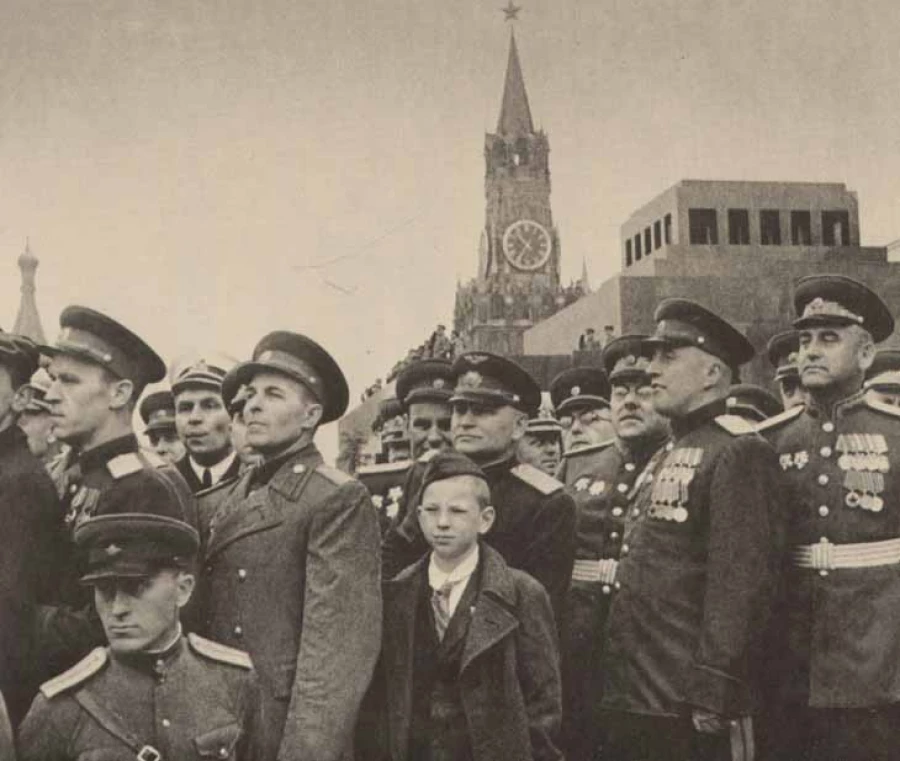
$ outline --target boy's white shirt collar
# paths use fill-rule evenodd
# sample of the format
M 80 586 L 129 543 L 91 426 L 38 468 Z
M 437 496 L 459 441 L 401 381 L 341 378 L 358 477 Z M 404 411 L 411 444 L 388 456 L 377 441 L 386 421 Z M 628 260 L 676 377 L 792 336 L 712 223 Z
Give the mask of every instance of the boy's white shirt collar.
M 476 542 L 469 554 L 454 568 L 448 573 L 441 571 L 436 565 L 433 552 L 431 553 L 428 570 L 428 578 L 430 587 L 434 590 L 438 590 L 447 583 L 453 583 L 448 602 L 449 613 L 452 617 L 467 585 L 467 581 L 475 571 L 477 567 L 480 553 L 478 544 Z

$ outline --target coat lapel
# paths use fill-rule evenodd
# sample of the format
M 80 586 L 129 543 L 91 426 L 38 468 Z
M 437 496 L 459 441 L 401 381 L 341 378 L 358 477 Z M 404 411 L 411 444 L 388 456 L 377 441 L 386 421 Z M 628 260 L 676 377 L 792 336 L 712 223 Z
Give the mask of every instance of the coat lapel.
M 390 634 L 383 642 L 383 661 L 387 698 L 387 704 L 390 708 L 388 719 L 391 759 L 406 759 L 412 712 L 413 652 L 417 612 L 419 608 L 419 598 L 425 583 L 424 570 L 428 555 L 395 579 L 385 582 L 384 593 L 385 632 Z
M 448 624 L 447 629 L 438 649 L 438 655 L 440 659 L 444 659 L 455 651 L 461 640 L 466 637 L 472 616 L 479 589 L 479 574 L 477 569 L 469 579 L 457 606 Z
M 480 655 L 506 637 L 521 625 L 515 613 L 515 595 L 513 582 L 508 569 L 496 551 L 482 543 L 481 550 L 483 554 L 482 565 L 481 589 L 472 613 L 464 648 L 460 668 L 460 674 Z

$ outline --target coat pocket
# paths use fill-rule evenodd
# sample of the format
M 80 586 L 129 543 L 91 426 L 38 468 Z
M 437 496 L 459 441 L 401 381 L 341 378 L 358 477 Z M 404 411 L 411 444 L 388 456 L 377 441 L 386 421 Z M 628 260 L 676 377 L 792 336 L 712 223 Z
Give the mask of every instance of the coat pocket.
M 203 758 L 235 759 L 235 748 L 241 735 L 241 728 L 236 724 L 230 724 L 207 732 L 194 738 L 193 742 L 199 756 Z

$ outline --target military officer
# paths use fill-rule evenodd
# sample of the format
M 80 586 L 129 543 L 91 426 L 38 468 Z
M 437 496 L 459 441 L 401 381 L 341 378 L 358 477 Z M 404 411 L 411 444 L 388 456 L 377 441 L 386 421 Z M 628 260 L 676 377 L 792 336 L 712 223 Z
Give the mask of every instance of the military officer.
M 567 602 L 567 630 L 563 645 L 564 694 L 565 700 L 563 730 L 567 757 L 572 761 L 592 761 L 599 756 L 602 743 L 600 703 L 600 663 L 610 602 L 615 591 L 614 587 L 630 493 L 638 476 L 668 436 L 668 423 L 653 407 L 647 358 L 643 356 L 642 340 L 647 336 L 627 335 L 611 341 L 603 350 L 602 361 L 611 386 L 610 403 L 616 437 L 612 440 L 571 451 L 565 454 L 567 487 L 574 495 L 577 511 L 577 539 L 575 564 Z
M 146 395 L 139 405 L 139 413 L 145 425 L 144 433 L 147 437 L 154 453 L 165 463 L 174 464 L 184 457 L 186 451 L 183 443 L 177 433 L 175 423 L 175 406 L 172 392 L 168 390 L 160 390 Z
M 148 489 L 103 492 L 100 499 L 103 514 L 80 523 L 75 532 L 76 541 L 89 557 L 83 582 L 91 587 L 107 642 L 69 670 L 43 684 L 19 732 L 19 750 L 22 761 L 56 761 L 94 759 L 154 761 L 210 758 L 256 760 L 260 731 L 257 681 L 246 653 L 182 632 L 178 616 L 194 589 L 193 563 L 199 542 L 196 530 L 182 521 L 178 497 L 167 483 L 157 482 Z
M 739 416 L 752 423 L 759 423 L 784 411 L 781 401 L 764 388 L 753 384 L 740 383 L 732 386 L 726 399 L 726 406 L 728 414 Z
M 840 275 L 825 274 L 803 278 L 794 289 L 795 327 L 800 331 L 799 372 L 810 397 L 807 407 L 791 409 L 759 426 L 775 446 L 787 485 L 789 559 L 782 617 L 785 648 L 771 670 L 779 688 L 773 758 L 815 758 L 823 761 L 894 760 L 900 747 L 900 632 L 896 623 L 900 596 L 900 409 L 869 399 L 863 389 L 863 377 L 875 358 L 875 345 L 892 335 L 895 320 L 881 298 L 860 282 Z
M 550 391 L 551 399 L 557 416 L 563 428 L 563 447 L 566 451 L 607 441 L 614 437 L 614 430 L 610 419 L 609 400 L 609 382 L 601 368 L 587 367 L 577 367 L 562 372 L 551 381 Z
M 750 360 L 755 352 L 747 339 L 726 321 L 697 303 L 682 299 L 666 299 L 655 310 L 656 332 L 644 344 L 652 354 L 648 369 L 655 410 L 669 419 L 673 435 L 635 484 L 635 494 L 627 518 L 608 623 L 608 637 L 603 659 L 602 705 L 607 711 L 607 757 L 624 761 L 663 758 L 672 760 L 731 759 L 749 751 L 758 642 L 769 610 L 778 556 L 779 470 L 775 453 L 747 421 L 727 413 L 726 400 L 738 366 Z
M 806 399 L 806 393 L 800 381 L 799 372 L 797 368 L 797 353 L 799 349 L 799 334 L 795 329 L 776 334 L 769 341 L 767 347 L 767 355 L 770 363 L 775 369 L 774 380 L 778 386 L 784 408 L 788 408 L 804 404 Z
M 391 464 L 401 462 L 408 465 L 411 457 L 411 450 L 407 418 L 399 400 L 395 396 L 381 401 L 379 416 L 379 432 L 384 462 Z
M 259 672 L 265 744 L 256 761 L 317 761 L 342 758 L 351 746 L 358 709 L 373 672 L 380 645 L 381 618 L 379 532 L 367 491 L 357 480 L 325 464 L 313 440 L 319 425 L 337 420 L 347 408 L 349 396 L 344 374 L 331 356 L 308 336 L 279 330 L 260 339 L 250 361 L 237 365 L 235 383 L 247 386 L 244 413 L 249 444 L 262 455 L 262 463 L 244 473 L 235 484 L 209 492 L 218 501 L 206 544 L 202 586 L 205 630 L 212 639 L 247 650 Z
M 172 368 L 172 390 L 175 406 L 175 427 L 187 451 L 186 456 L 177 461 L 176 466 L 194 494 L 219 483 L 237 478 L 241 463 L 232 445 L 231 436 L 231 417 L 222 398 L 222 382 L 228 368 L 222 368 L 226 363 L 223 358 L 214 362 L 201 359 L 182 368 Z
M 445 450 L 451 446 L 450 433 L 451 410 L 449 402 L 454 382 L 451 363 L 445 360 L 432 359 L 413 363 L 404 368 L 397 377 L 395 391 L 402 410 L 406 415 L 411 453 L 416 462 L 408 460 L 363 466 L 356 473 L 371 494 L 383 531 L 406 515 L 407 497 L 415 493 L 427 463 L 436 452 Z
M 52 460 L 60 454 L 60 445 L 52 431 L 53 423 L 49 406 L 44 400 L 45 393 L 50 383 L 50 379 L 45 369 L 39 367 L 32 375 L 27 385 L 30 391 L 30 397 L 27 404 L 18 417 L 18 426 L 25 432 L 31 452 L 48 467 Z
M 152 485 L 164 480 L 179 494 L 184 520 L 196 526 L 196 507 L 186 483 L 171 465 L 158 468 L 141 453 L 131 424 L 137 398 L 148 383 L 159 381 L 165 376 L 165 364 L 145 342 L 128 329 L 107 316 L 86 307 L 70 306 L 63 310 L 60 319 L 61 332 L 55 345 L 40 348 L 51 359 L 47 369 L 52 381 L 44 397 L 53 415 L 55 435 L 71 447 L 56 486 L 62 500 L 64 520 L 70 539 L 81 522 L 100 512 L 100 495 L 108 489 L 130 488 L 133 483 Z M 72 665 L 100 640 L 100 629 L 91 619 L 89 594 L 78 583 L 80 555 L 72 540 L 56 563 L 63 605 L 42 611 L 40 636 L 47 666 L 58 672 Z
M 484 540 L 499 551 L 511 566 L 525 571 L 542 583 L 550 596 L 558 622 L 571 575 L 575 535 L 575 512 L 572 497 L 565 492 L 563 484 L 530 465 L 520 463 L 515 454 L 517 443 L 524 435 L 527 418 L 539 408 L 541 400 L 540 388 L 527 372 L 511 360 L 485 352 L 468 352 L 454 361 L 455 388 L 451 401 L 453 410 L 451 427 L 455 449 L 479 464 L 488 479 L 497 518 Z M 415 511 L 410 511 L 402 522 L 385 534 L 383 576 L 389 579 L 419 559 L 429 549 L 418 526 Z
M 35 605 L 54 601 L 57 594 L 54 566 L 58 554 L 66 539 L 61 529 L 58 499 L 52 482 L 44 466 L 30 450 L 25 433 L 15 424 L 30 402 L 29 379 L 38 364 L 37 350 L 18 343 L 8 334 L 0 332 L 0 528 L 2 547 L 0 554 L 0 690 L 6 699 L 13 722 L 21 720 L 42 679 L 35 671 L 39 654 L 32 651 Z
M 527 421 L 525 433 L 517 445 L 517 457 L 520 462 L 529 464 L 551 476 L 555 476 L 559 468 L 562 457 L 562 426 L 554 416 L 551 410 L 542 408 L 538 413 Z
M 900 407 L 900 350 L 892 349 L 882 349 L 877 351 L 871 367 L 866 372 L 864 386 L 870 398 L 876 401 Z

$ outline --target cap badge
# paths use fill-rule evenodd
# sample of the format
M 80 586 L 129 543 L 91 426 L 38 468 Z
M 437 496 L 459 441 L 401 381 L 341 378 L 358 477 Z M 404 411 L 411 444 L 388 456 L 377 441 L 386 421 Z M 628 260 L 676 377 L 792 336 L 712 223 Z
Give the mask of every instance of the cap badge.
M 490 358 L 486 355 L 482 354 L 467 354 L 466 357 L 466 361 L 471 364 L 480 364 L 488 360 Z
M 802 318 L 817 316 L 831 317 L 848 319 L 858 324 L 864 324 L 864 318 L 848 309 L 839 303 L 832 301 L 827 301 L 821 297 L 816 297 L 809 302 L 805 307 L 803 311 Z
M 442 378 L 435 378 L 432 383 L 432 387 L 439 390 L 444 388 L 446 384 L 445 380 Z
M 638 363 L 638 358 L 634 355 L 628 355 L 623 358 L 624 365 L 629 366 L 634 366 Z
M 469 389 L 473 389 L 481 387 L 483 383 L 483 376 L 479 373 L 475 371 L 468 371 L 461 376 L 458 382 L 458 388 Z
M 274 352 L 270 350 L 269 351 L 265 351 L 260 354 L 258 358 L 258 362 L 268 362 L 274 358 Z
M 581 387 L 579 386 L 573 386 L 571 389 L 570 395 L 573 396 L 577 396 L 581 394 Z
M 112 558 L 117 556 L 123 552 L 122 548 L 115 544 L 109 544 L 104 550 L 105 556 Z

